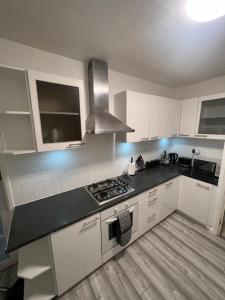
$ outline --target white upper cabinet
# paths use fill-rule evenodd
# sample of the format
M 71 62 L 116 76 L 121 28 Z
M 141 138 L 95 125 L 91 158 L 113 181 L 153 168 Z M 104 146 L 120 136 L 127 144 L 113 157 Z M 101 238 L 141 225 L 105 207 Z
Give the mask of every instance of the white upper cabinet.
M 180 101 L 173 99 L 156 96 L 152 95 L 151 97 L 150 114 L 150 139 L 154 140 L 159 138 L 176 136 L 178 132 L 179 120 L 180 105 Z
M 85 119 L 84 114 L 85 110 L 84 105 L 84 90 L 82 81 L 50 74 L 29 70 L 28 75 L 34 123 L 37 147 L 37 151 L 45 151 L 67 149 L 79 146 L 82 142 L 85 131 Z
M 188 137 L 194 137 L 195 135 L 196 121 L 198 109 L 198 98 L 193 98 L 191 99 L 186 99 L 182 101 L 181 106 L 180 123 L 179 132 L 179 136 Z
M 136 131 L 132 133 L 120 134 L 120 136 L 124 142 L 136 142 L 145 141 L 149 139 L 149 128 L 150 106 L 150 95 L 131 91 L 124 91 L 119 94 L 115 95 L 114 109 L 114 113 L 116 117 L 122 121 L 135 130 Z
M 225 139 L 225 93 L 222 94 L 212 95 L 199 98 L 199 102 L 197 118 L 196 129 L 196 137 L 204 138 L 221 139 Z

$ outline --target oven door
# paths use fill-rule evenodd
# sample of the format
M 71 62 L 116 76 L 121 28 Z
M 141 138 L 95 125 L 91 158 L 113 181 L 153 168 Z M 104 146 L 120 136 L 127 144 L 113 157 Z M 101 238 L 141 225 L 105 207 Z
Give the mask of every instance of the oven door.
M 118 245 L 116 238 L 116 226 L 117 218 L 116 218 L 120 213 L 125 212 L 123 211 L 125 210 L 121 211 L 117 214 L 101 222 L 102 238 L 102 252 L 103 254 L 107 252 L 109 250 Z M 132 220 L 132 234 L 137 231 L 138 222 L 137 221 L 137 215 L 138 217 L 137 210 L 137 205 L 135 205 L 127 209 L 130 212 Z

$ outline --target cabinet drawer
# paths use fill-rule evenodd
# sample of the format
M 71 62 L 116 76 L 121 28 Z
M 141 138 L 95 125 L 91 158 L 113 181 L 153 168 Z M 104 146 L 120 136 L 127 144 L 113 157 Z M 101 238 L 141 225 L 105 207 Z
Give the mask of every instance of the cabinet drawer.
M 106 210 L 102 212 L 101 213 L 101 220 L 103 220 L 112 216 L 118 214 L 118 212 L 122 211 L 137 203 L 139 199 L 139 196 L 138 196 L 131 198 L 126 201 L 126 200 Z
M 158 198 L 160 194 L 162 186 L 160 185 L 152 189 L 139 195 L 139 200 L 142 201 L 147 199 L 151 200 L 150 199 Z
M 160 199 L 160 221 L 167 217 L 168 216 L 178 208 L 178 202 L 179 186 L 180 178 L 175 178 L 163 184 L 162 189 L 162 193 Z
M 159 197 L 155 196 L 156 197 L 151 197 L 151 198 L 147 200 L 147 205 L 148 209 L 153 209 L 159 205 Z
M 143 234 L 157 224 L 159 219 L 159 197 L 157 197 L 155 196 L 154 198 L 150 199 L 147 198 L 139 203 L 138 222 L 139 226 L 138 227 L 139 235 L 141 235 Z
M 141 235 L 148 231 L 149 230 L 156 225 L 159 221 L 159 212 L 157 209 L 153 210 L 146 211 L 144 204 L 140 209 L 139 212 L 140 212 L 139 217 L 139 235 Z

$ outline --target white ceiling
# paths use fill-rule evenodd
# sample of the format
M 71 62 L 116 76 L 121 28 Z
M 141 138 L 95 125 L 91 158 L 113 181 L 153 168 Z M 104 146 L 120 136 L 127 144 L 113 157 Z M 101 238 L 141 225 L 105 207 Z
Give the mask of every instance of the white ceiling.
M 184 12 L 185 0 L 16 0 L 0 0 L 0 36 L 9 39 L 79 60 L 86 60 L 91 57 L 96 57 L 106 59 L 112 69 L 171 87 L 178 87 L 220 76 L 225 75 L 225 17 L 209 23 L 197 23 L 190 21 Z

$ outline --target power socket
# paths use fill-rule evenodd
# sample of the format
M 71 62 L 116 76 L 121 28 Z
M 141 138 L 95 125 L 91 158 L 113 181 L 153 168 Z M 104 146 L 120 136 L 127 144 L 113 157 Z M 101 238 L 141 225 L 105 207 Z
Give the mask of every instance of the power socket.
M 195 155 L 200 155 L 200 149 L 195 149 Z
M 192 149 L 192 154 L 199 155 L 200 155 L 200 149 Z

